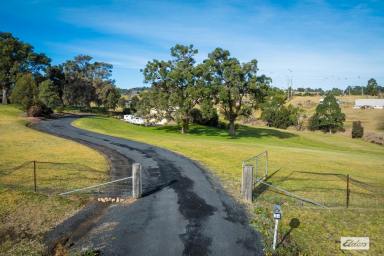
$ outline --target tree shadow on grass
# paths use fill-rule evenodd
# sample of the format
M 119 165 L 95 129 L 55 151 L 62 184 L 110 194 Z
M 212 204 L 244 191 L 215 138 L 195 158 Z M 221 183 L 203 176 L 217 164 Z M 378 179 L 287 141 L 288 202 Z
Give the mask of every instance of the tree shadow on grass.
M 200 136 L 211 136 L 229 139 L 254 138 L 272 137 L 282 139 L 287 139 L 293 137 L 297 137 L 297 135 L 289 132 L 281 131 L 276 129 L 253 127 L 242 125 L 239 126 L 236 133 L 237 133 L 235 137 L 230 136 L 227 130 L 223 129 L 205 126 L 197 125 L 192 125 L 189 130 L 188 134 Z M 156 127 L 156 130 L 163 131 L 169 133 L 175 133 L 180 134 L 180 127 L 176 126 L 166 126 Z

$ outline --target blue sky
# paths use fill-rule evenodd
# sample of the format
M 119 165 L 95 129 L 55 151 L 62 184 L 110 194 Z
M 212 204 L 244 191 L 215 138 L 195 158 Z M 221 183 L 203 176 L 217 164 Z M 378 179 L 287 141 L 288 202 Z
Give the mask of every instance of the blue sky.
M 200 51 L 196 59 L 201 62 L 216 46 L 227 49 L 243 62 L 256 58 L 259 63 L 260 72 L 272 77 L 274 86 L 286 88 L 290 79 L 295 87 L 306 86 L 328 88 L 335 87 L 344 88 L 348 85 L 366 84 L 367 80 L 372 77 L 376 78 L 380 85 L 384 85 L 384 1 L 362 1 L 346 0 L 324 1 L 320 0 L 306 1 L 128 1 L 117 0 L 113 1 L 96 0 L 92 1 L 54 0 L 14 1 L 2 1 L 0 12 L 0 30 L 11 32 L 17 37 L 34 45 L 37 51 L 44 52 L 51 57 L 55 64 L 60 63 L 78 54 L 89 54 L 99 61 L 109 62 L 114 65 L 113 76 L 118 86 L 124 88 L 143 86 L 143 77 L 139 70 L 145 66 L 146 62 L 155 58 L 162 59 L 169 59 L 169 48 L 177 43 L 192 44 Z

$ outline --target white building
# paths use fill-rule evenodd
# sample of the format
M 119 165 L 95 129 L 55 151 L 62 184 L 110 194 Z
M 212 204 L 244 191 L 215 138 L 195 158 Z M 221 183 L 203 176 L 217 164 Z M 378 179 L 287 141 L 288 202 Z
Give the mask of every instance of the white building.
M 147 120 L 147 123 L 146 120 L 140 117 L 137 117 L 133 115 L 124 115 L 123 118 L 124 121 L 134 124 L 143 125 L 163 125 L 167 123 L 167 121 L 168 120 L 164 119 L 160 121 L 157 121 L 154 119 Z
M 137 124 L 141 125 L 145 123 L 144 119 L 139 117 L 135 117 L 134 115 L 124 115 L 123 119 L 125 120 L 123 121 L 126 121 L 130 123 Z
M 384 109 L 384 99 L 357 99 L 356 101 L 355 99 L 355 104 L 354 108 L 356 109 L 365 108 Z

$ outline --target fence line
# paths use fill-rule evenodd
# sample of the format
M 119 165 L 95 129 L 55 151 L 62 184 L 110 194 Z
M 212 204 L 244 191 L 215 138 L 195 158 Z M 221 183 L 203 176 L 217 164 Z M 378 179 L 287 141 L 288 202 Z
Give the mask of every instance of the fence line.
M 306 198 L 295 194 L 278 186 L 265 182 L 275 174 L 268 176 L 268 151 L 264 151 L 243 161 L 242 160 L 241 192 L 242 198 L 247 201 L 252 202 L 254 193 L 257 193 L 256 187 L 260 184 L 264 185 L 265 187 L 261 186 L 261 193 L 268 187 L 273 189 L 283 194 L 298 200 L 309 203 L 322 208 L 328 209 L 332 206 L 327 203 L 323 202 L 315 194 L 315 200 Z M 318 172 L 293 171 L 300 173 L 316 175 L 324 175 L 333 176 L 346 182 L 344 186 L 337 188 L 338 195 L 345 190 L 342 197 L 336 199 L 344 198 L 343 203 L 347 208 L 350 206 L 351 200 L 351 196 L 356 195 L 356 202 L 359 203 L 362 197 L 370 195 L 361 194 L 358 190 L 352 193 L 351 186 L 355 185 L 358 188 L 366 191 L 374 196 L 373 200 L 378 204 L 379 200 L 383 200 L 384 193 L 380 186 L 372 183 L 368 183 L 354 179 L 349 174 L 345 174 L 325 172 Z M 340 204 L 340 202 L 331 199 L 330 204 Z M 265 173 L 262 173 L 263 167 L 264 161 L 265 161 Z M 311 193 L 315 191 L 310 190 Z
M 81 191 L 88 190 L 94 188 L 103 186 L 114 183 L 119 182 L 125 180 L 132 179 L 132 176 L 128 176 L 130 177 L 127 177 L 111 181 L 87 187 L 73 190 L 66 192 L 58 194 L 61 195 L 66 195 Z
M 265 158 L 265 164 L 264 171 L 264 175 L 259 175 L 264 178 L 268 176 L 268 151 L 266 150 L 262 152 L 255 156 L 254 156 L 242 161 L 242 164 L 243 168 L 247 165 L 251 165 L 255 167 L 255 168 L 254 172 L 252 172 L 254 176 L 256 176 L 257 179 L 257 175 L 259 170 L 259 163 L 261 162 L 263 155 Z
M 296 195 L 286 190 L 265 182 L 261 179 L 259 179 L 256 181 L 265 185 L 273 188 L 284 193 L 289 196 L 293 197 L 302 201 L 316 205 L 323 208 L 329 208 L 319 203 L 309 199 L 302 197 Z
M 41 161 L 27 161 L 13 168 L 0 169 L 0 185 L 17 188 L 32 190 L 32 191 L 53 194 L 63 196 L 79 192 L 87 191 L 86 194 L 93 194 L 95 190 L 98 195 L 105 194 L 110 196 L 115 195 L 124 195 L 132 193 L 132 196 L 137 199 L 143 195 L 142 182 L 142 169 L 140 163 L 135 163 L 132 165 L 124 165 L 120 168 L 132 167 L 132 175 L 128 168 L 126 174 L 131 176 L 122 177 L 115 177 L 115 180 L 106 181 L 99 179 L 98 170 L 89 167 L 84 165 L 71 163 L 60 163 Z M 76 179 L 76 182 L 67 187 L 67 183 L 63 184 L 66 180 L 71 181 Z M 93 185 L 90 185 L 89 181 L 104 182 Z M 76 184 L 77 188 L 72 187 Z M 96 173 L 97 177 L 93 177 Z

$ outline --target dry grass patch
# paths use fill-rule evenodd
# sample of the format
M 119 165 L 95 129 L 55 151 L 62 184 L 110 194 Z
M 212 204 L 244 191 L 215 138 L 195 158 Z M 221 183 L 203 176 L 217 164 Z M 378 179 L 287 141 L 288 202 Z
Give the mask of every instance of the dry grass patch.
M 36 131 L 26 127 L 27 121 L 22 112 L 12 106 L 6 106 L 0 105 L 0 132 L 1 136 L 0 151 L 0 255 L 41 255 L 43 249 L 42 238 L 45 232 L 78 210 L 86 202 L 79 198 L 66 199 L 53 195 L 49 196 L 33 192 L 32 187 L 33 181 L 32 166 L 28 165 L 15 172 L 9 172 L 9 169 L 28 161 L 40 161 L 69 163 L 86 166 L 99 171 L 85 174 L 82 170 L 74 171 L 65 171 L 52 165 L 51 167 L 37 169 L 39 185 L 46 188 L 59 187 L 58 180 L 66 180 L 59 184 L 66 185 L 62 188 L 71 188 L 102 181 L 106 178 L 107 163 L 103 156 L 94 150 L 79 144 Z

